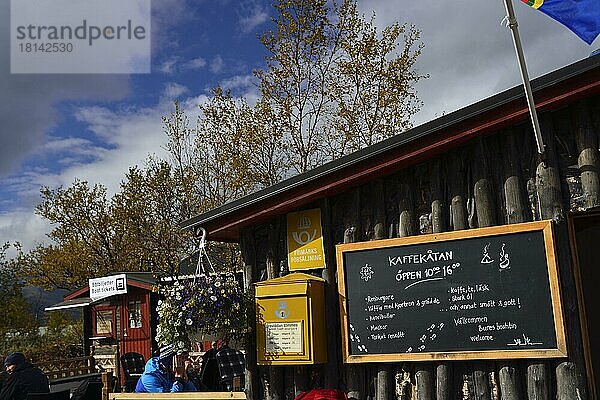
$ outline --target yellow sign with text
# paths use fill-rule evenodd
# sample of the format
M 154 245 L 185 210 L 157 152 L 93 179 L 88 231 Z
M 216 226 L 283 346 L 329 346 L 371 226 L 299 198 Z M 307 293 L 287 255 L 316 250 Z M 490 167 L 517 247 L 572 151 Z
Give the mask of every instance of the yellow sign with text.
M 290 271 L 310 269 L 325 268 L 325 262 L 322 233 L 320 209 L 312 209 L 299 212 L 291 213 L 287 215 L 287 230 L 288 262 Z

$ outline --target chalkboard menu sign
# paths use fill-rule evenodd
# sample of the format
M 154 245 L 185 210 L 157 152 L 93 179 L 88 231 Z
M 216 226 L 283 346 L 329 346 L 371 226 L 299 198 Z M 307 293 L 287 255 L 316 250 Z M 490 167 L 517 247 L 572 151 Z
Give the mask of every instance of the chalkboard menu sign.
M 536 222 L 394 239 L 336 245 L 344 358 L 346 362 L 364 362 L 443 359 L 541 358 L 566 356 L 566 344 L 551 221 Z

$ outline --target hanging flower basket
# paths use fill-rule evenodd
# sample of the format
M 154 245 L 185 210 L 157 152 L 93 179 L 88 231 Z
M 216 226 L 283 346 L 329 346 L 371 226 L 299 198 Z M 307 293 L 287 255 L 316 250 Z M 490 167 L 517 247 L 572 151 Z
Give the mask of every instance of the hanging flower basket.
M 173 344 L 178 351 L 187 350 L 192 338 L 202 338 L 208 335 L 216 335 L 227 339 L 242 340 L 244 336 L 249 330 L 249 324 L 252 320 L 253 300 L 243 289 L 232 273 L 201 275 L 191 279 L 181 279 L 159 284 L 158 289 L 161 298 L 158 302 L 157 310 L 158 314 L 158 323 L 156 340 L 160 345 Z

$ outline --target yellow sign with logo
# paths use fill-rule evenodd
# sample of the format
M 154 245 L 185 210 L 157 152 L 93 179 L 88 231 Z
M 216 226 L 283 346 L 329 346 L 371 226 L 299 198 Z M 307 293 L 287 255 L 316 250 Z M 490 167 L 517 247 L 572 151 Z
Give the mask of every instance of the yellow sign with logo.
M 290 271 L 321 268 L 325 268 L 325 262 L 322 233 L 320 209 L 312 209 L 299 212 L 291 213 L 287 215 L 287 230 L 288 262 Z

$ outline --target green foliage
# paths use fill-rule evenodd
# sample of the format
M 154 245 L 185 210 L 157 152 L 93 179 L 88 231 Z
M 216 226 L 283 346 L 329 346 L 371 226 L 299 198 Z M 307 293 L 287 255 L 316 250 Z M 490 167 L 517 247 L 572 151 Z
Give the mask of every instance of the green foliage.
M 47 328 L 45 333 L 41 335 L 38 323 L 31 312 L 30 307 L 22 293 L 23 282 L 18 278 L 17 271 L 22 254 L 18 244 L 10 245 L 6 243 L 0 246 L 0 301 L 2 305 L 0 309 L 0 358 L 14 351 L 24 352 L 32 361 L 36 362 L 82 355 L 81 337 L 83 332 L 81 322 L 75 320 L 68 314 L 53 312 L 48 315 Z M 13 246 L 17 253 L 15 258 L 8 259 L 6 253 Z
M 20 258 L 20 273 L 32 284 L 50 289 L 59 288 L 73 290 L 86 284 L 89 278 L 108 275 L 114 272 L 139 271 L 167 272 L 172 275 L 177 273 L 179 260 L 191 246 L 190 233 L 179 229 L 178 224 L 189 204 L 185 199 L 180 181 L 172 167 L 165 161 L 149 160 L 145 169 L 131 167 L 121 185 L 121 191 L 108 199 L 105 187 L 99 184 L 90 187 L 86 181 L 75 181 L 69 188 L 42 188 L 43 202 L 35 208 L 37 213 L 54 224 L 49 236 L 52 240 L 52 244 L 41 244 Z
M 121 186 L 121 191 L 113 196 L 114 207 L 112 211 L 127 247 L 128 256 L 131 260 L 132 270 L 149 270 L 157 274 L 177 275 L 178 271 L 179 261 L 184 255 L 189 253 L 193 244 L 191 233 L 180 229 L 178 225 L 191 206 L 185 191 L 185 187 L 174 168 L 165 161 L 149 159 L 144 169 L 130 168 Z
M 74 320 L 70 314 L 58 311 L 48 312 L 46 324 L 46 330 L 43 335 L 40 335 L 36 346 L 29 351 L 30 357 L 36 362 L 64 359 L 83 356 L 83 325 L 81 320 Z
M 37 328 L 27 330 L 19 329 L 11 329 L 4 333 L 3 339 L 0 343 L 0 355 L 6 355 L 15 351 L 23 352 L 33 363 L 83 356 L 83 330 L 81 321 L 71 321 L 67 324 L 44 331 Z
M 410 127 L 410 117 L 421 108 L 413 85 L 425 76 L 416 73 L 414 65 L 422 47 L 418 44 L 419 32 L 412 26 L 394 24 L 381 30 L 377 28 L 373 17 L 369 20 L 358 13 L 356 0 L 344 0 L 339 4 L 321 0 L 280 0 L 276 5 L 275 29 L 264 34 L 260 38 L 268 52 L 267 69 L 256 71 L 263 99 L 271 108 L 284 129 L 283 140 L 288 146 L 281 148 L 289 166 L 297 172 L 304 172 L 321 164 L 400 133 Z
M 29 308 L 28 304 L 22 293 L 23 284 L 17 275 L 17 264 L 15 259 L 7 259 L 6 252 L 12 247 L 16 249 L 20 255 L 20 248 L 18 244 L 11 245 L 5 242 L 0 248 L 0 303 L 3 307 L 0 307 L 0 338 L 4 338 L 10 332 L 30 332 L 37 329 L 37 323 Z

